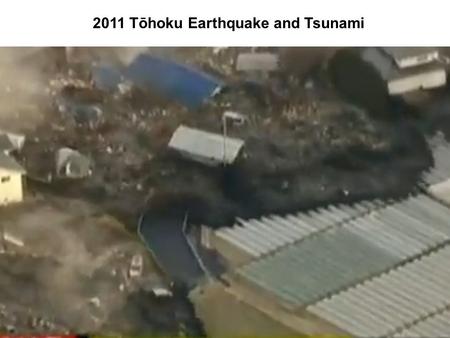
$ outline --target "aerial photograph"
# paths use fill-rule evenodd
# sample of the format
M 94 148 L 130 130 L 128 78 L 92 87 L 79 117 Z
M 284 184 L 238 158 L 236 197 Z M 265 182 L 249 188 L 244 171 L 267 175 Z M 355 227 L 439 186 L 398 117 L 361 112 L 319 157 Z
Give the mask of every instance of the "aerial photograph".
M 363 337 L 450 337 L 450 88 L 447 74 L 450 69 L 450 48 L 430 47 L 59 47 L 1 48 L 0 55 L 0 329 L 6 334 L 66 334 L 181 337 L 284 336 L 324 335 Z

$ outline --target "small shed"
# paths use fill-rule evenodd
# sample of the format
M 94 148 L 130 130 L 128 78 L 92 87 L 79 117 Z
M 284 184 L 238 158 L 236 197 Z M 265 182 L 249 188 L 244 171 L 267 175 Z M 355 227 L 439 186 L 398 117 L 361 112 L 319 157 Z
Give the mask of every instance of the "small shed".
M 169 147 L 179 152 L 184 156 L 193 160 L 199 162 L 209 165 L 216 166 L 223 163 L 227 164 L 231 164 L 235 161 L 244 145 L 244 141 L 240 139 L 228 137 L 221 134 L 217 134 L 196 129 L 181 125 L 175 131 L 169 143 Z
M 5 205 L 13 203 L 21 202 L 23 199 L 23 176 L 25 172 L 24 168 L 11 157 L 0 151 L 0 205 Z

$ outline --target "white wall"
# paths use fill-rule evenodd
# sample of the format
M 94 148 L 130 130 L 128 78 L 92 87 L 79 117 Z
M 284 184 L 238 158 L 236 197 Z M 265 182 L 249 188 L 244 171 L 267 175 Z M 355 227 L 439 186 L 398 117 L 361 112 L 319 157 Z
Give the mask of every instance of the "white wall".
M 438 69 L 436 70 L 432 70 L 425 73 L 410 75 L 390 80 L 388 83 L 388 88 L 389 94 L 393 95 L 397 95 L 409 92 L 416 90 L 436 88 L 446 85 L 446 71 L 443 69 Z
M 21 202 L 23 198 L 22 175 L 18 173 L 2 170 L 0 170 L 0 205 L 4 205 L 12 203 Z M 5 182 L 1 182 L 3 178 L 9 178 L 9 180 Z

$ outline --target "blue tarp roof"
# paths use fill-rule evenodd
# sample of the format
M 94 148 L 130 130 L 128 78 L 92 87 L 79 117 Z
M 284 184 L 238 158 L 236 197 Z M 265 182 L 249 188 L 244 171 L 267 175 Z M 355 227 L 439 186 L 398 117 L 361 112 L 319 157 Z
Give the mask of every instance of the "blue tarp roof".
M 125 71 L 125 76 L 136 85 L 145 88 L 151 88 L 167 98 L 176 100 L 191 109 L 195 109 L 201 106 L 222 84 L 222 82 L 203 72 L 196 70 L 184 65 L 150 55 L 145 54 L 141 54 L 133 61 Z

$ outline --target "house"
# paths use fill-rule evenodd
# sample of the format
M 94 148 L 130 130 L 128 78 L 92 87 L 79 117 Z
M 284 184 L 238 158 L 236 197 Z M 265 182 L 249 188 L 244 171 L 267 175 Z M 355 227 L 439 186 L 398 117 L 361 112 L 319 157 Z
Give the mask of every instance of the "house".
M 207 165 L 215 166 L 223 163 L 228 164 L 232 164 L 238 156 L 244 144 L 244 141 L 239 139 L 225 136 L 221 134 L 212 133 L 196 129 L 181 125 L 175 131 L 169 143 L 169 148 L 176 150 L 183 156 Z
M 364 61 L 372 65 L 376 70 L 381 78 L 385 81 L 389 95 L 400 95 L 418 90 L 424 90 L 436 88 L 444 86 L 447 80 L 447 73 L 446 66 L 440 62 L 438 56 L 431 52 L 429 53 L 425 52 L 407 53 L 410 49 L 380 48 L 370 47 L 362 50 L 361 57 Z M 420 51 L 423 48 L 416 48 Z
M 23 199 L 23 175 L 25 174 L 25 170 L 11 157 L 0 151 L 0 205 L 5 205 L 13 203 L 21 202 Z

